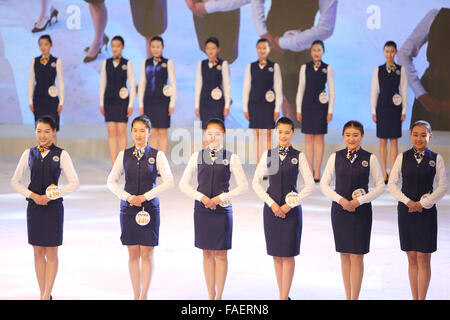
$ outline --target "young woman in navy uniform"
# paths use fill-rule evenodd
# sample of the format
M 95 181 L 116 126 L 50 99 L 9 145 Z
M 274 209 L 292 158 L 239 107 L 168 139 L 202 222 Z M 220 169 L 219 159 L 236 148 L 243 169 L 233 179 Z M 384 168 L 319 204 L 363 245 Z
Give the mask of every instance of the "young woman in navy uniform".
M 398 153 L 398 140 L 402 135 L 402 123 L 405 119 L 408 100 L 407 95 L 408 88 L 407 85 L 407 78 L 405 68 L 395 63 L 394 59 L 397 52 L 397 48 L 396 43 L 392 41 L 387 41 L 384 46 L 383 53 L 386 59 L 386 63 L 375 68 L 372 80 L 371 99 L 372 119 L 376 124 L 377 136 L 380 140 L 380 144 L 379 149 L 384 180 L 386 184 L 388 179 L 387 168 L 387 147 L 388 139 L 390 142 L 390 164 L 389 168 L 392 168 Z
M 195 99 L 195 115 L 200 118 L 202 125 L 202 129 L 206 130 L 206 123 L 213 118 L 217 118 L 223 121 L 229 114 L 231 101 L 230 94 L 230 80 L 229 65 L 227 61 L 217 58 L 220 51 L 219 40 L 214 37 L 206 39 L 205 45 L 205 49 L 208 59 L 199 62 L 197 71 Z
M 425 300 L 431 277 L 431 254 L 437 250 L 437 212 L 436 203 L 441 200 L 447 191 L 448 187 L 444 160 L 441 155 L 430 150 L 427 146 L 432 136 L 431 127 L 427 121 L 419 120 L 414 123 L 411 129 L 410 136 L 413 147 L 398 155 L 393 167 L 389 176 L 388 188 L 391 193 L 398 201 L 398 222 L 401 250 L 406 252 L 409 265 L 409 278 L 413 300 Z M 401 176 L 401 188 L 397 185 Z M 433 186 L 435 179 L 437 184 L 435 189 Z
M 344 126 L 342 135 L 347 148 L 335 152 L 329 158 L 320 183 L 323 194 L 332 200 L 331 215 L 336 251 L 340 253 L 343 279 L 347 299 L 355 300 L 359 297 L 363 276 L 364 268 L 363 257 L 369 252 L 372 221 L 372 212 L 371 201 L 381 195 L 385 189 L 379 163 L 376 156 L 361 148 L 361 142 L 364 136 L 364 127 L 357 121 L 349 121 Z M 369 191 L 369 176 L 374 180 L 374 188 Z M 329 186 L 335 176 L 335 191 Z
M 314 60 L 301 66 L 299 74 L 299 82 L 296 101 L 297 111 L 297 120 L 302 123 L 301 130 L 305 135 L 305 151 L 307 160 L 314 177 L 315 182 L 320 182 L 320 173 L 324 149 L 324 136 L 327 132 L 328 124 L 332 119 L 335 98 L 334 81 L 334 72 L 332 67 L 322 61 L 322 56 L 324 52 L 324 43 L 320 40 L 315 40 L 311 47 L 311 55 Z M 324 88 L 328 85 L 328 94 Z
M 286 117 L 281 117 L 276 124 L 276 129 L 279 145 L 275 148 L 264 152 L 256 169 L 252 185 L 259 198 L 264 201 L 264 230 L 266 242 L 267 254 L 273 256 L 280 300 L 288 300 L 295 269 L 295 256 L 300 253 L 300 247 L 302 228 L 302 209 L 301 204 L 313 191 L 315 187 L 313 178 L 304 154 L 292 147 L 291 140 L 295 133 L 294 122 Z M 300 171 L 305 187 L 299 192 L 297 188 L 297 178 Z M 269 186 L 266 192 L 261 185 L 261 181 L 267 173 L 269 177 Z
M 21 157 L 18 165 L 11 180 L 11 184 L 14 189 L 25 197 L 28 202 L 27 213 L 28 243 L 33 246 L 34 254 L 35 269 L 40 291 L 40 299 L 45 300 L 51 299 L 51 294 L 58 268 L 58 246 L 62 246 L 63 238 L 63 228 L 64 214 L 63 197 L 76 190 L 79 186 L 79 181 L 70 157 L 66 151 L 58 147 L 53 143 L 56 132 L 56 122 L 50 117 L 45 116 L 37 120 L 36 127 L 36 135 L 39 145 L 25 150 Z M 62 170 L 69 181 L 64 187 L 58 188 L 58 182 Z M 24 183 L 24 176 L 28 175 L 30 171 L 30 182 L 27 187 Z
M 282 84 L 280 68 L 278 64 L 271 61 L 267 58 L 270 52 L 270 47 L 268 39 L 259 39 L 256 48 L 259 59 L 248 65 L 245 74 L 243 92 L 242 98 L 243 102 L 244 115 L 249 122 L 249 128 L 253 128 L 256 145 L 256 159 L 258 164 L 262 150 L 268 150 L 272 148 L 271 144 L 272 130 L 279 116 L 281 107 L 283 101 Z
M 54 57 L 50 52 L 52 45 L 52 41 L 50 35 L 42 35 L 39 39 L 39 48 L 43 54 L 31 60 L 30 71 L 28 85 L 28 97 L 30 110 L 34 113 L 35 123 L 40 117 L 48 115 L 52 117 L 56 122 L 56 131 L 59 131 L 59 122 L 64 100 L 64 85 L 62 73 L 62 64 L 61 59 Z M 54 138 L 54 143 L 57 144 L 57 138 L 55 133 Z M 57 79 L 57 86 L 55 86 L 55 79 Z
M 127 146 L 127 126 L 128 118 L 132 115 L 134 99 L 136 94 L 136 87 L 132 63 L 128 60 L 122 57 L 122 52 L 124 48 L 124 39 L 120 36 L 115 36 L 111 41 L 111 50 L 114 56 L 103 61 L 100 78 L 100 113 L 104 115 L 107 126 L 108 134 L 108 142 L 111 160 L 113 165 L 117 156 L 118 150 L 124 150 Z M 129 85 L 127 89 L 127 80 Z
M 128 246 L 130 276 L 134 293 L 134 300 L 146 300 L 153 270 L 153 255 L 154 247 L 158 245 L 159 241 L 160 209 L 158 195 L 173 186 L 173 177 L 167 159 L 163 152 L 152 148 L 147 144 L 151 128 L 150 120 L 144 115 L 134 119 L 132 123 L 132 135 L 135 145 L 119 153 L 107 181 L 107 186 L 115 195 L 121 199 L 120 211 L 121 239 L 122 244 Z M 162 183 L 156 186 L 157 170 L 161 173 Z M 125 177 L 125 187 L 119 186 L 119 179 L 123 173 Z
M 181 190 L 191 198 L 195 200 L 194 209 L 195 246 L 203 251 L 203 265 L 209 300 L 221 300 L 226 278 L 228 265 L 227 252 L 232 246 L 233 209 L 230 200 L 235 197 L 246 192 L 248 188 L 247 180 L 238 156 L 225 149 L 222 143 L 225 132 L 225 125 L 221 119 L 210 119 L 205 125 L 205 138 L 209 147 L 193 153 L 180 181 L 179 186 Z M 193 175 L 196 175 L 198 186 L 195 190 L 189 183 Z M 238 186 L 230 190 L 231 173 L 234 177 Z
M 162 56 L 164 45 L 163 38 L 156 36 L 150 40 L 150 48 L 153 57 L 146 60 L 142 65 L 138 91 L 139 99 L 139 108 L 140 114 L 144 114 L 150 118 L 152 127 L 150 134 L 150 139 L 149 143 L 151 147 L 162 151 L 167 155 L 168 147 L 168 129 L 170 126 L 170 119 L 174 111 L 176 101 L 177 91 L 175 75 L 175 70 L 173 61 Z

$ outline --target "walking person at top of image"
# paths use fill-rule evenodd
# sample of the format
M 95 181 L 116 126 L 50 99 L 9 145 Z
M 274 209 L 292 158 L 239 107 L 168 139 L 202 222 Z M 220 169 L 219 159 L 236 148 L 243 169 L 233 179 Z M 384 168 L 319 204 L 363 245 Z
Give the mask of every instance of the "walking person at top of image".
M 291 140 L 295 133 L 294 123 L 290 118 L 282 117 L 276 122 L 276 130 L 279 146 L 264 152 L 254 174 L 252 186 L 260 199 L 264 202 L 263 217 L 267 254 L 273 257 L 274 264 L 280 300 L 288 300 L 295 269 L 295 258 L 300 252 L 300 246 L 303 222 L 302 203 L 315 189 L 313 178 L 303 153 L 292 146 Z M 261 184 L 265 175 L 269 175 L 269 186 L 266 192 Z M 304 182 L 304 188 L 299 191 L 297 188 L 299 172 Z
M 171 116 L 174 112 L 177 95 L 177 88 L 174 63 L 171 59 L 163 57 L 164 43 L 163 38 L 156 36 L 150 40 L 150 46 L 152 57 L 143 61 L 141 69 L 138 92 L 139 102 L 139 112 L 149 117 L 152 126 L 149 143 L 151 147 L 163 151 L 166 155 L 168 151 L 168 129 L 170 125 Z
M 107 179 L 107 187 L 121 200 L 120 207 L 121 243 L 127 246 L 129 255 L 129 271 L 135 300 L 146 300 L 154 268 L 154 260 L 153 255 L 154 249 L 159 243 L 160 209 L 159 195 L 173 186 L 173 176 L 168 162 L 164 153 L 149 146 L 148 141 L 151 128 L 151 122 L 144 114 L 132 120 L 131 130 L 134 143 L 133 147 L 120 151 L 112 169 Z M 121 187 L 118 182 L 123 173 L 125 177 L 125 186 Z M 161 174 L 162 183 L 156 184 L 158 170 Z
M 207 59 L 203 60 L 198 63 L 195 92 L 195 115 L 202 121 L 202 129 L 206 130 L 206 123 L 213 118 L 221 119 L 223 122 L 230 112 L 231 92 L 229 65 L 227 61 L 219 58 L 220 49 L 219 40 L 214 37 L 209 37 L 205 43 L 205 51 L 207 55 Z
M 124 48 L 124 39 L 120 36 L 115 36 L 111 41 L 111 49 L 113 57 L 103 61 L 100 77 L 100 112 L 105 118 L 108 134 L 108 143 L 111 161 L 114 164 L 118 151 L 124 150 L 127 146 L 127 128 L 128 118 L 132 115 L 133 109 L 133 105 L 136 94 L 136 86 L 132 63 L 121 55 Z
M 269 40 L 272 50 L 269 56 L 269 59 L 279 64 L 282 76 L 284 98 L 282 108 L 282 114 L 296 121 L 296 94 L 299 80 L 298 71 L 301 65 L 307 63 L 311 57 L 308 51 L 314 41 L 318 39 L 324 41 L 332 35 L 335 27 L 338 0 L 296 0 L 272 1 L 266 18 L 264 6 L 265 0 L 251 0 L 252 18 L 254 25 L 259 36 Z M 318 23 L 314 25 L 315 17 L 319 10 L 319 14 Z M 296 126 L 300 126 L 297 122 Z
M 211 119 L 206 122 L 204 137 L 208 147 L 193 153 L 184 171 L 179 184 L 181 191 L 195 200 L 194 207 L 195 246 L 203 251 L 203 268 L 209 300 L 221 300 L 223 294 L 228 268 L 228 251 L 232 246 L 233 216 L 233 208 L 230 200 L 237 196 L 245 193 L 249 187 L 238 155 L 226 150 L 223 145 L 223 139 L 226 132 L 224 122 L 220 119 Z M 231 173 L 234 177 L 238 186 L 230 190 Z M 191 187 L 190 182 L 195 175 L 197 188 Z
M 62 72 L 62 60 L 53 56 L 50 52 L 53 45 L 50 35 L 43 35 L 39 38 L 38 42 L 41 55 L 31 60 L 28 84 L 28 98 L 30 110 L 34 113 L 35 122 L 41 117 L 47 115 L 51 116 L 56 121 L 56 131 L 59 131 L 60 125 L 60 117 L 64 101 L 64 97 L 65 89 Z M 57 143 L 57 138 L 56 133 L 53 136 L 55 146 Z M 55 79 L 57 79 L 57 86 L 55 86 Z
M 398 214 L 398 224 L 401 250 L 406 252 L 408 260 L 408 272 L 412 296 L 413 300 L 425 300 L 431 278 L 431 254 L 437 250 L 437 209 L 436 205 L 445 195 L 448 189 L 447 179 L 444 159 L 441 155 L 429 150 L 428 145 L 432 137 L 431 126 L 427 121 L 419 120 L 413 124 L 410 133 L 412 148 L 398 155 L 389 176 L 388 188 L 390 192 L 398 202 L 397 210 Z M 436 179 L 436 189 L 432 188 Z M 400 179 L 401 188 L 397 185 Z
M 34 25 L 32 32 L 33 33 L 41 32 L 47 29 L 47 27 L 51 26 L 53 24 L 51 23 L 56 24 L 58 21 L 58 14 L 59 14 L 58 10 L 53 7 L 53 6 L 49 4 L 49 1 L 45 0 L 40 0 L 41 6 L 40 15 L 37 22 Z M 53 18 L 55 18 L 55 21 L 53 21 Z M 49 7 L 50 5 L 50 9 L 48 9 Z
M 58 248 L 63 242 L 63 234 L 64 212 L 63 197 L 78 189 L 79 185 L 78 177 L 68 153 L 54 144 L 54 136 L 56 132 L 56 122 L 49 115 L 37 119 L 35 132 L 38 142 L 37 146 L 27 149 L 23 152 L 10 183 L 14 189 L 28 200 L 27 213 L 28 243 L 33 246 L 35 270 L 40 292 L 40 300 L 52 300 L 51 294 L 58 269 Z M 58 184 L 62 170 L 69 182 L 61 188 Z M 24 184 L 26 176 L 30 177 L 28 187 Z
M 328 123 L 332 120 L 335 101 L 334 71 L 331 66 L 322 61 L 322 57 L 325 51 L 323 42 L 320 40 L 315 40 L 311 47 L 311 55 L 313 60 L 301 66 L 299 74 L 298 90 L 296 99 L 297 111 L 297 120 L 302 123 L 301 130 L 305 135 L 305 149 L 307 160 L 314 178 L 315 182 L 319 182 L 324 150 L 324 137 L 328 130 Z M 328 93 L 325 91 L 328 86 Z
M 334 152 L 329 158 L 320 184 L 322 192 L 326 197 L 332 200 L 331 213 L 331 219 L 336 251 L 340 253 L 341 261 L 341 268 L 347 300 L 358 300 L 360 293 L 364 271 L 364 255 L 369 253 L 372 223 L 372 207 L 371 202 L 381 195 L 384 190 L 384 185 L 380 165 L 375 155 L 368 152 L 361 147 L 361 143 L 364 137 L 364 129 L 362 124 L 357 121 L 349 121 L 344 125 L 342 135 L 347 148 Z M 369 176 L 374 180 L 374 188 L 369 191 Z M 335 183 L 335 191 L 330 186 L 334 177 Z
M 258 56 L 258 60 L 247 65 L 245 73 L 243 91 L 242 95 L 244 114 L 249 123 L 249 128 L 253 128 L 255 141 L 257 163 L 259 163 L 261 154 L 264 150 L 271 150 L 272 131 L 279 116 L 283 97 L 282 92 L 282 84 L 280 68 L 278 64 L 267 59 L 270 52 L 270 45 L 268 39 L 258 39 L 256 49 Z
M 388 180 L 387 167 L 387 149 L 388 139 L 390 142 L 390 155 L 389 168 L 392 168 L 398 153 L 398 140 L 402 135 L 402 124 L 406 117 L 406 112 L 408 101 L 407 93 L 408 91 L 405 68 L 395 63 L 395 56 L 397 52 L 397 47 L 395 42 L 391 41 L 387 41 L 384 46 L 383 51 L 386 61 L 383 65 L 376 67 L 373 74 L 371 93 L 371 102 L 372 118 L 376 125 L 376 132 L 377 136 L 380 140 L 379 150 L 383 175 L 386 185 Z
M 86 47 L 84 51 L 86 55 L 83 61 L 84 63 L 88 63 L 96 60 L 98 56 L 102 51 L 103 46 L 107 51 L 107 47 L 109 40 L 108 36 L 105 34 L 105 30 L 108 18 L 107 8 L 103 0 L 83 0 L 89 4 L 89 10 L 94 27 L 94 38 L 90 46 Z
M 441 130 L 450 131 L 450 61 L 449 57 L 450 47 L 450 38 L 447 33 L 450 28 L 450 8 L 433 9 L 426 14 L 403 44 L 399 50 L 398 57 L 399 63 L 405 67 L 409 85 L 413 91 L 415 96 L 415 100 L 413 105 L 410 126 L 419 120 L 424 120 L 430 123 L 434 130 Z M 419 52 L 423 45 L 428 42 L 425 56 L 429 64 L 425 71 L 420 79 L 414 63 Z

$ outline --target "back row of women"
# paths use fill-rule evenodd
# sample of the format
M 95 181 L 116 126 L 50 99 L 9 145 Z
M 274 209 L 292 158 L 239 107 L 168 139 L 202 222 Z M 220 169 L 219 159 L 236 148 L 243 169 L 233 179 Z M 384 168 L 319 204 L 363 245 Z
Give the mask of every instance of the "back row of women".
M 301 130 L 305 137 L 305 150 L 307 162 L 316 182 L 320 180 L 320 171 L 324 149 L 324 136 L 327 132 L 328 124 L 332 119 L 335 100 L 334 72 L 332 67 L 322 60 L 325 49 L 323 41 L 315 40 L 311 47 L 312 61 L 302 66 L 299 71 L 299 82 L 296 101 L 297 111 L 296 119 L 302 124 Z M 244 114 L 254 132 L 256 144 L 256 158 L 258 163 L 263 151 L 271 148 L 272 128 L 279 117 L 283 99 L 281 73 L 279 65 L 269 60 L 270 47 L 267 39 L 258 39 L 256 46 L 258 60 L 247 65 L 244 79 L 242 101 Z M 387 141 L 391 141 L 390 156 L 390 168 L 392 168 L 398 152 L 397 140 L 402 134 L 401 126 L 405 119 L 407 104 L 407 82 L 404 68 L 394 62 L 397 49 L 395 42 L 387 41 L 383 49 L 386 62 L 375 69 L 372 82 L 371 108 L 372 116 L 377 126 L 377 135 L 380 139 L 380 154 L 384 181 L 387 183 Z M 142 62 L 138 89 L 139 113 L 147 115 L 150 119 L 152 126 L 150 137 L 150 146 L 167 153 L 168 143 L 168 130 L 171 116 L 174 112 L 177 96 L 177 87 L 173 60 L 163 57 L 164 42 L 160 36 L 151 38 L 150 47 L 153 57 Z M 99 101 L 100 111 L 105 118 L 108 131 L 108 141 L 111 160 L 113 164 L 119 151 L 127 147 L 127 136 L 126 131 L 128 119 L 132 114 L 136 91 L 132 62 L 122 56 L 125 42 L 121 36 L 115 36 L 111 42 L 112 57 L 104 61 L 101 68 Z M 205 45 L 206 59 L 198 63 L 195 91 L 195 115 L 200 118 L 204 130 L 208 120 L 215 118 L 223 120 L 229 115 L 231 102 L 229 63 L 219 58 L 220 49 L 219 40 L 212 37 L 206 40 Z M 39 38 L 39 45 L 42 55 L 32 59 L 28 88 L 29 103 L 36 120 L 43 115 L 52 115 L 56 120 L 59 131 L 59 119 L 64 99 L 64 84 L 62 78 L 62 61 L 50 54 L 52 43 L 50 35 L 44 35 Z M 54 85 L 57 76 L 59 85 Z
M 195 247 L 203 250 L 203 267 L 209 299 L 221 299 L 227 274 L 227 255 L 232 246 L 233 212 L 231 200 L 247 191 L 248 185 L 239 157 L 223 147 L 223 138 L 226 133 L 224 122 L 220 119 L 210 119 L 205 124 L 204 138 L 207 146 L 192 155 L 179 183 L 179 188 L 194 201 Z M 151 126 L 150 120 L 143 114 L 133 120 L 131 131 L 135 146 L 120 151 L 107 180 L 107 187 L 121 200 L 120 207 L 121 242 L 128 247 L 130 276 L 135 299 L 146 299 L 152 277 L 154 248 L 159 242 L 160 209 L 158 196 L 173 186 L 174 180 L 165 153 L 148 145 Z M 328 160 L 320 186 L 323 194 L 332 200 L 331 218 L 336 250 L 341 256 L 346 299 L 358 299 L 363 277 L 363 257 L 369 252 L 372 221 L 372 201 L 384 192 L 384 183 L 377 157 L 360 147 L 365 133 L 362 124 L 356 121 L 348 121 L 341 132 L 347 148 L 334 152 Z M 28 240 L 34 249 L 36 273 L 39 285 L 41 299 L 50 299 L 58 265 L 58 246 L 62 245 L 64 210 L 62 197 L 77 189 L 79 182 L 69 154 L 53 143 L 57 126 L 51 117 L 41 117 L 36 124 L 37 146 L 25 150 L 11 180 L 12 186 L 28 200 L 27 214 Z M 437 250 L 437 214 L 436 203 L 446 194 L 447 186 L 444 161 L 441 156 L 426 147 L 432 136 L 430 124 L 419 120 L 412 126 L 410 134 L 412 147 L 398 156 L 391 171 L 388 186 L 391 193 L 398 202 L 398 224 L 401 249 L 408 255 L 410 284 L 413 299 L 425 299 L 431 276 L 431 253 Z M 290 142 L 295 133 L 294 122 L 283 116 L 275 124 L 278 146 L 264 152 L 254 174 L 252 186 L 259 198 L 264 202 L 263 217 L 267 254 L 273 257 L 280 299 L 288 299 L 295 270 L 295 256 L 299 255 L 302 230 L 302 205 L 316 187 L 304 153 L 294 148 Z M 57 187 L 62 168 L 69 181 L 64 187 Z M 29 186 L 22 182 L 27 168 L 31 172 Z M 305 185 L 300 191 L 297 187 L 297 179 L 300 172 Z M 235 188 L 229 189 L 232 173 L 237 183 Z M 262 180 L 268 174 L 268 189 L 263 189 Z M 125 174 L 125 187 L 119 186 L 121 174 Z M 374 180 L 374 187 L 369 191 L 369 176 Z M 157 173 L 160 172 L 162 181 L 157 185 Z M 189 182 L 196 177 L 194 186 Z M 334 179 L 335 189 L 330 188 Z M 396 184 L 400 178 L 401 188 Z M 435 179 L 438 187 L 433 189 Z

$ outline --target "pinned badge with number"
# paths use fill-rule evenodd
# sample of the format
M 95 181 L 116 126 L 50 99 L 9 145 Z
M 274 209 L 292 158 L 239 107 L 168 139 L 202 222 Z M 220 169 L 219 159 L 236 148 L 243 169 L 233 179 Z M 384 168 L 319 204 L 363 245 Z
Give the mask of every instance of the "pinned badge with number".
M 46 192 L 46 196 L 51 200 L 55 200 L 59 198 L 60 198 L 61 194 L 59 187 L 53 184 L 51 184 L 51 185 L 47 187 Z
M 211 97 L 215 100 L 220 100 L 222 97 L 222 90 L 218 87 L 214 88 L 211 92 Z
M 274 101 L 275 99 L 275 93 L 271 90 L 270 90 L 266 92 L 265 97 L 266 101 L 270 103 Z
M 149 213 L 144 210 L 144 208 L 142 208 L 142 210 L 136 214 L 136 218 L 135 219 L 137 224 L 142 225 L 140 226 L 145 226 L 150 222 L 151 218 Z
M 56 62 L 52 62 L 51 65 L 51 67 L 56 68 Z
M 402 103 L 402 98 L 399 94 L 395 94 L 392 99 L 393 102 L 395 106 L 400 106 Z
M 57 90 L 56 86 L 50 86 L 48 90 L 48 94 L 52 97 L 57 97 L 58 93 L 58 88 Z
M 119 92 L 119 95 L 121 99 L 126 99 L 128 97 L 129 93 L 127 88 L 126 87 L 122 87 Z
M 289 205 L 290 207 L 294 207 L 299 205 L 300 201 L 298 193 L 292 191 L 286 195 L 285 199 L 285 203 Z
M 173 95 L 173 91 L 172 87 L 168 85 L 164 85 L 163 90 L 163 94 L 167 97 L 169 97 Z
M 328 96 L 326 92 L 324 91 L 320 93 L 319 98 L 320 103 L 324 104 L 328 102 Z
M 365 190 L 361 188 L 354 190 L 352 194 L 352 199 L 356 199 L 366 194 Z
M 226 207 L 230 206 L 231 202 L 228 200 L 224 201 L 219 203 L 220 206 L 225 208 Z
M 423 195 L 422 196 L 420 200 L 422 200 L 430 196 L 430 193 L 427 193 Z M 423 206 L 423 208 L 427 209 L 431 209 L 433 206 L 433 204 L 427 206 Z

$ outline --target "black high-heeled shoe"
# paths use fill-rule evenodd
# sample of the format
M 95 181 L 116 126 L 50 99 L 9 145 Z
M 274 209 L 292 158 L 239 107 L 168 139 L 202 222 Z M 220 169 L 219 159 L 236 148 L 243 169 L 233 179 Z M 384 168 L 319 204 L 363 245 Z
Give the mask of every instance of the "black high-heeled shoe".
M 54 9 L 51 12 L 50 17 L 46 22 L 43 27 L 40 28 L 36 27 L 36 22 L 34 28 L 32 29 L 32 33 L 35 33 L 44 31 L 47 27 L 52 25 L 52 19 L 55 18 L 55 22 L 53 23 L 57 23 L 58 21 L 58 10 Z
M 105 47 L 105 50 L 108 51 L 108 47 L 107 46 L 109 42 L 109 37 L 105 34 L 104 34 L 102 47 Z M 85 48 L 84 51 L 85 52 L 87 53 L 88 52 L 90 47 L 89 46 Z
M 101 53 L 101 49 L 99 49 L 99 50 L 95 55 L 94 57 L 85 56 L 85 58 L 83 60 L 84 63 L 88 63 L 93 61 L 97 59 L 98 55 Z

